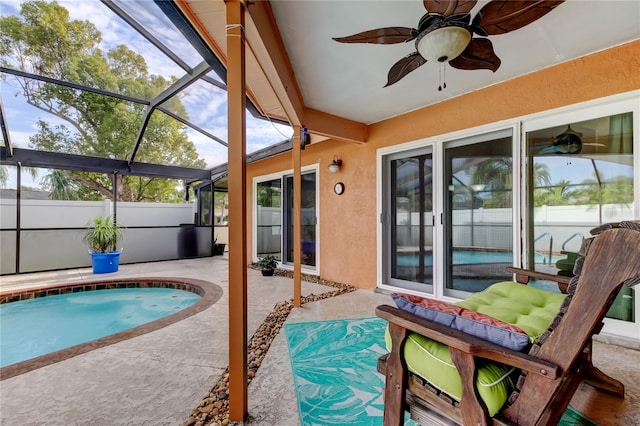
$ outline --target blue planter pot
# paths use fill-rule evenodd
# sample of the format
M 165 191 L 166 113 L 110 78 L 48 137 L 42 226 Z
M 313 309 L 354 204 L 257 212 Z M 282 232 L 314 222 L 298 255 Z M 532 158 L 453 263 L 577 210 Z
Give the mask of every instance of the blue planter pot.
M 93 274 L 109 273 L 118 271 L 119 263 L 120 251 L 114 251 L 107 253 L 91 253 L 93 270 Z

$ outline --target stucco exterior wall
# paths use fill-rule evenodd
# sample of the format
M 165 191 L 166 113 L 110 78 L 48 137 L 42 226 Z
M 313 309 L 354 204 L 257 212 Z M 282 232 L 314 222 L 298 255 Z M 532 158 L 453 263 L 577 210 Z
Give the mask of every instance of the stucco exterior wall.
M 533 73 L 384 121 L 369 126 L 369 138 L 366 144 L 353 144 L 332 140 L 308 146 L 302 153 L 302 166 L 320 163 L 319 175 L 320 207 L 319 213 L 320 233 L 320 275 L 324 278 L 353 285 L 362 288 L 373 289 L 376 285 L 376 149 L 383 147 L 435 136 L 626 92 L 640 89 L 640 40 Z M 292 154 L 287 153 L 248 165 L 247 196 L 248 206 L 252 205 L 252 177 L 292 169 Z M 338 174 L 332 174 L 326 169 L 335 154 L 344 161 Z M 333 194 L 333 185 L 339 181 L 345 184 L 345 193 L 340 196 Z M 250 240 L 252 220 L 249 216 L 247 225 Z

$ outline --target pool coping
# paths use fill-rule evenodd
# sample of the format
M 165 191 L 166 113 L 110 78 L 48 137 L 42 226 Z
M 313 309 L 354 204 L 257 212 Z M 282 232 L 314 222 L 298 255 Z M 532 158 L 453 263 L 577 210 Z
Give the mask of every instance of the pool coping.
M 101 348 L 155 331 L 199 313 L 215 304 L 222 297 L 223 289 L 214 283 L 197 279 L 170 277 L 131 277 L 126 278 L 84 281 L 60 284 L 50 284 L 43 286 L 25 289 L 0 292 L 0 304 L 54 295 L 85 291 L 99 291 L 122 288 L 147 288 L 151 287 L 170 288 L 193 292 L 200 295 L 201 299 L 192 305 L 178 312 L 133 328 L 64 349 L 0 368 L 0 381 L 8 379 L 55 363 Z

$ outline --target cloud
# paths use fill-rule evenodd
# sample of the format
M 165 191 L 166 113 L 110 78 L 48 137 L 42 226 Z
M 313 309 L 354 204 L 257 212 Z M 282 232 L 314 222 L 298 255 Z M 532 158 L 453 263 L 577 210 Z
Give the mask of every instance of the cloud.
M 95 0 L 86 0 L 82 1 L 76 0 L 63 0 L 58 2 L 69 11 L 71 19 L 91 21 L 102 34 L 101 49 L 105 52 L 119 45 L 124 45 L 144 57 L 150 73 L 168 78 L 172 76 L 181 76 L 185 71 L 172 61 L 151 43 L 103 4 Z M 144 8 L 142 13 L 131 8 L 124 2 L 117 4 L 140 21 L 144 20 L 146 25 L 153 21 L 144 16 L 154 9 L 164 16 L 153 2 L 147 1 L 135 3 L 137 9 Z M 161 28 L 169 21 L 165 16 L 165 21 L 154 25 Z M 173 26 L 165 28 L 165 33 L 176 32 Z M 180 52 L 189 51 L 184 45 L 181 49 L 173 51 Z
M 193 84 L 180 94 L 180 98 L 187 111 L 190 121 L 199 126 L 208 130 L 212 129 L 211 123 L 219 124 L 226 121 L 226 104 L 227 92 L 201 80 Z
M 267 147 L 281 142 L 285 140 L 290 139 L 293 134 L 293 130 L 291 127 L 275 123 L 265 120 L 258 119 L 251 117 L 247 117 L 247 132 L 248 152 L 254 152 Z
M 33 135 L 38 131 L 37 122 L 39 120 L 45 121 L 53 126 L 64 124 L 68 127 L 70 127 L 67 122 L 50 114 L 44 112 L 26 103 L 21 91 L 13 79 L 9 78 L 2 83 L 1 92 L 4 102 L 4 108 L 12 145 L 13 147 L 28 148 L 29 144 L 29 137 Z
M 4 1 L 0 1 L 0 12 L 1 12 L 3 16 L 9 15 L 8 11 L 11 11 L 11 14 L 16 13 L 18 13 L 20 9 L 20 5 L 24 2 L 21 0 L 2 0 Z
M 149 32 L 172 51 L 179 55 L 181 59 L 188 63 L 188 64 L 193 67 L 203 60 L 195 49 L 190 44 L 186 43 L 183 35 L 173 24 L 154 2 L 148 1 L 144 2 L 119 2 L 120 7 L 141 24 Z
M 10 132 L 11 142 L 12 146 L 18 148 L 28 148 L 29 142 L 29 137 L 33 135 L 35 131 L 32 132 L 15 130 L 15 128 L 10 128 Z
M 227 162 L 228 154 L 226 147 L 202 134 L 191 129 L 187 129 L 187 133 L 190 139 L 194 144 L 200 157 L 205 160 L 208 168 L 210 168 Z

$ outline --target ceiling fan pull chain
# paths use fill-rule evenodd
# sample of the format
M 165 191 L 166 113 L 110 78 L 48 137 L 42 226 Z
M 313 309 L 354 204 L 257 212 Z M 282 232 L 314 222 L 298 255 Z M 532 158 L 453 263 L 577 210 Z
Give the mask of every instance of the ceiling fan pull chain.
M 441 90 L 446 89 L 446 73 L 445 62 L 443 61 L 444 62 L 440 62 L 439 75 L 439 84 L 438 91 L 443 91 Z
M 446 89 L 446 68 L 444 63 L 441 64 L 441 65 L 443 72 L 443 89 Z

